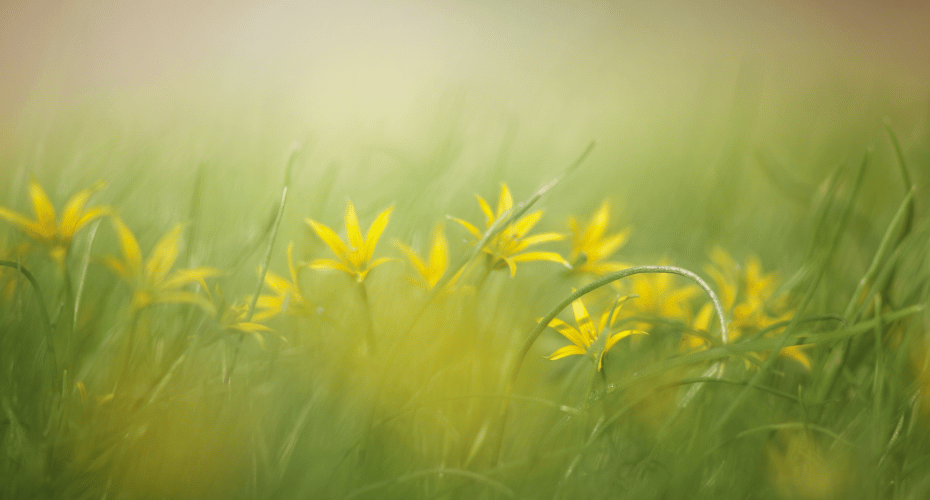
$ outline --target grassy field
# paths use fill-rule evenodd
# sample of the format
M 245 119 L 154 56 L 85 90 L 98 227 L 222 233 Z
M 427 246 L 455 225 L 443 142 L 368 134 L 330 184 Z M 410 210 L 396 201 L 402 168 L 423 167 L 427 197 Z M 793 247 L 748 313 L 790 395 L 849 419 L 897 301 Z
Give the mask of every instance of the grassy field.
M 553 499 L 925 499 L 930 497 L 930 88 L 926 63 L 926 8 L 919 2 L 884 5 L 778 2 L 756 6 L 695 3 L 413 1 L 231 2 L 20 2 L 0 8 L 0 344 L 0 498 L 101 499 Z
M 926 122 L 862 113 L 849 123 L 813 126 L 812 114 L 749 128 L 738 101 L 731 112 L 706 114 L 704 124 L 674 125 L 637 150 L 617 141 L 551 143 L 518 127 L 475 133 L 466 117 L 443 114 L 421 142 L 394 141 L 371 131 L 341 142 L 263 128 L 247 115 L 213 129 L 207 119 L 137 120 L 132 113 L 102 115 L 94 103 L 58 115 L 5 145 L 8 182 L 3 186 L 0 233 L 0 487 L 4 498 L 922 498 L 930 494 L 928 300 L 927 164 L 930 154 Z

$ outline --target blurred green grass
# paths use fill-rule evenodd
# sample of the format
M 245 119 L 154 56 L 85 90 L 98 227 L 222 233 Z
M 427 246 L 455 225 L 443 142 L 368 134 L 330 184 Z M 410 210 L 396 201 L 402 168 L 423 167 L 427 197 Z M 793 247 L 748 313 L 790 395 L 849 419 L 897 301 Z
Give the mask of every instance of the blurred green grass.
M 480 223 L 475 192 L 492 201 L 504 181 L 521 201 L 558 175 L 595 139 L 594 152 L 536 205 L 546 213 L 536 230 L 566 232 L 570 214 L 584 220 L 607 198 L 613 207 L 612 232 L 630 226 L 634 233 L 616 259 L 643 266 L 665 259 L 703 275 L 711 249 L 720 244 L 740 262 L 755 254 L 796 299 L 812 294 L 803 316 L 844 313 L 851 300 L 862 311 L 845 324 L 824 320 L 799 326 L 811 341 L 812 371 L 778 359 L 756 379 L 736 356 L 701 384 L 709 362 L 677 365 L 681 334 L 693 326 L 675 318 L 638 343 L 619 345 L 609 354 L 604 382 L 584 401 L 594 369 L 575 357 L 553 363 L 543 358 L 565 342 L 549 329 L 530 352 L 510 400 L 502 386 L 523 339 L 552 306 L 590 279 L 569 278 L 552 262 L 520 263 L 515 279 L 496 271 L 471 295 L 430 301 L 401 279 L 412 270 L 401 259 L 378 268 L 365 280 L 369 307 L 361 303 L 349 278 L 336 272 L 300 271 L 301 287 L 316 309 L 308 316 L 269 319 L 264 348 L 247 336 L 220 330 L 215 318 L 190 305 L 166 304 L 149 309 L 132 345 L 125 342 L 134 324 L 127 290 L 102 264 L 101 257 L 119 254 L 117 237 L 106 220 L 81 232 L 72 248 L 68 268 L 73 284 L 86 276 L 75 323 L 68 321 L 76 303 L 62 276 L 39 249 L 21 256 L 43 290 L 44 304 L 9 265 L 0 277 L 13 288 L 0 305 L 0 404 L 0 481 L 5 498 L 61 498 L 925 498 L 930 488 L 927 421 L 927 310 L 928 280 L 926 200 L 930 151 L 926 114 L 892 92 L 837 86 L 791 101 L 776 96 L 752 70 L 731 87 L 713 88 L 673 119 L 659 113 L 640 125 L 612 116 L 567 128 L 482 111 L 480 95 L 437 99 L 425 124 L 402 131 L 371 128 L 324 130 L 293 119 L 287 102 L 194 99 L 170 109 L 107 97 L 35 116 L 3 145 L 6 179 L 0 205 L 28 214 L 27 184 L 33 177 L 45 187 L 57 208 L 73 193 L 103 178 L 109 185 L 92 200 L 114 208 L 138 238 L 144 255 L 178 221 L 186 225 L 178 267 L 214 266 L 225 273 L 209 283 L 231 300 L 255 293 L 265 252 L 273 244 L 269 270 L 288 277 L 285 247 L 294 241 L 298 261 L 331 256 L 303 219 L 342 228 L 346 198 L 355 202 L 364 229 L 389 204 L 396 208 L 375 255 L 401 256 L 389 245 L 394 238 L 425 252 L 432 227 L 450 215 Z M 898 137 L 915 189 L 913 219 L 877 264 L 885 283 L 870 283 L 881 314 L 852 297 L 907 191 L 888 129 Z M 445 224 L 453 263 L 470 251 L 463 228 Z M 366 355 L 358 350 L 369 313 L 383 351 Z M 4 222 L 0 251 L 29 240 Z M 269 238 L 284 185 L 289 195 L 275 240 Z M 727 421 L 719 420 L 751 381 L 770 390 L 751 389 Z M 50 351 L 38 307 L 47 308 L 55 323 Z M 495 428 L 499 406 L 510 401 L 509 422 Z M 869 156 L 860 189 L 853 195 L 854 180 L 865 155 Z M 284 167 L 295 142 L 301 145 L 289 177 Z M 831 356 L 841 353 L 843 364 L 831 376 Z M 841 340 L 827 339 L 834 330 L 857 332 Z M 128 351 L 134 358 L 130 371 L 120 373 Z M 885 321 L 897 311 L 912 313 L 897 321 Z M 546 247 L 567 254 L 567 243 Z M 824 260 L 834 236 L 839 244 Z

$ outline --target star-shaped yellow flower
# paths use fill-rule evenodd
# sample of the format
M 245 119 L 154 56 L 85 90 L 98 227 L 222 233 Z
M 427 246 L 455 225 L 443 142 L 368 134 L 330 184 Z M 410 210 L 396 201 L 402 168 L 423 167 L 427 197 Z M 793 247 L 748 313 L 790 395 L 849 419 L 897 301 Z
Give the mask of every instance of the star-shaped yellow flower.
M 285 312 L 297 315 L 309 315 L 311 310 L 310 303 L 302 294 L 298 281 L 298 268 L 293 259 L 293 242 L 287 247 L 287 254 L 290 280 L 270 271 L 266 272 L 265 283 L 274 293 L 274 295 L 262 295 L 258 298 L 256 306 L 262 310 L 253 316 L 254 321 L 261 321 Z
M 388 222 L 393 209 L 393 206 L 380 213 L 369 228 L 366 235 L 363 239 L 354 205 L 349 201 L 346 208 L 345 219 L 347 238 L 346 243 L 329 227 L 311 219 L 305 219 L 313 230 L 339 259 L 315 259 L 309 263 L 309 267 L 316 269 L 325 269 L 340 270 L 354 277 L 360 284 L 373 268 L 394 259 L 388 258 L 371 259 L 378 241 Z
M 252 335 L 263 350 L 265 347 L 264 334 L 273 331 L 268 327 L 258 322 L 257 314 L 253 314 L 251 320 L 248 313 L 250 297 L 230 303 L 226 301 L 223 291 L 219 286 L 215 286 L 214 293 L 210 294 L 209 289 L 204 289 L 208 296 L 211 307 L 210 313 L 214 315 L 220 330 Z
M 487 254 L 488 262 L 491 269 L 509 268 L 511 277 L 515 276 L 517 262 L 548 261 L 560 263 L 568 267 L 571 267 L 558 253 L 539 251 L 524 252 L 528 247 L 547 242 L 563 240 L 563 235 L 552 232 L 543 233 L 531 236 L 525 236 L 539 221 L 543 214 L 542 209 L 529 214 L 510 224 L 493 237 L 482 250 Z M 489 204 L 480 196 L 476 195 L 477 200 L 486 219 L 486 228 L 490 228 L 494 223 L 513 207 L 513 200 L 507 185 L 502 183 L 496 213 L 491 208 Z M 483 233 L 470 223 L 459 218 L 449 217 L 465 228 L 479 241 L 484 237 Z
M 221 274 L 218 270 L 206 267 L 190 269 L 181 269 L 171 272 L 178 255 L 182 225 L 177 225 L 156 243 L 148 258 L 143 262 L 139 244 L 129 228 L 117 217 L 113 217 L 113 225 L 117 232 L 123 256 L 122 259 L 113 256 L 105 257 L 104 262 L 111 270 L 133 288 L 134 292 L 132 303 L 133 310 L 139 310 L 151 305 L 161 303 L 186 303 L 195 304 L 209 310 L 211 306 L 204 297 L 193 292 L 182 290 L 191 283 L 199 283 L 204 290 L 208 289 L 204 279 Z
M 35 215 L 34 221 L 24 215 L 0 206 L 0 218 L 12 224 L 29 237 L 48 246 L 53 259 L 62 263 L 68 253 L 72 240 L 77 232 L 92 221 L 112 212 L 108 207 L 92 207 L 86 210 L 84 207 L 92 194 L 103 187 L 102 183 L 76 193 L 66 202 L 60 221 L 57 217 L 55 209 L 44 189 L 34 179 L 29 186 L 29 194 Z
M 627 263 L 605 261 L 624 245 L 630 233 L 630 228 L 625 229 L 618 233 L 605 237 L 605 232 L 609 223 L 610 217 L 609 203 L 605 200 L 582 231 L 578 221 L 573 217 L 569 217 L 569 224 L 572 234 L 572 245 L 569 259 L 574 273 L 590 273 L 598 275 L 603 275 L 630 267 Z
M 614 333 L 610 331 L 617 319 L 619 310 L 616 303 L 602 314 L 596 327 L 593 323 L 585 306 L 580 298 L 572 303 L 573 312 L 577 328 L 572 326 L 557 318 L 553 319 L 548 326 L 556 330 L 573 343 L 554 351 L 547 359 L 554 360 L 573 355 L 587 355 L 597 366 L 599 372 L 602 367 L 604 354 L 620 340 L 632 335 L 646 335 L 643 331 L 629 329 Z
M 719 290 L 724 311 L 728 312 L 730 317 L 727 328 L 731 341 L 768 327 L 776 323 L 790 319 L 793 313 L 785 305 L 786 297 L 776 295 L 778 284 L 777 273 L 763 273 L 761 263 L 758 257 L 750 256 L 743 267 L 719 246 L 711 251 L 712 265 L 708 265 L 705 269 L 715 282 Z M 810 356 L 802 350 L 807 346 L 797 345 L 784 347 L 778 354 L 796 361 L 809 370 L 813 367 Z M 694 328 L 701 332 L 707 332 L 713 318 L 712 304 L 708 303 L 701 310 L 694 320 Z M 702 342 L 686 335 L 685 346 L 693 350 L 703 350 L 711 345 L 705 338 Z
M 444 234 L 444 229 L 441 224 L 433 231 L 428 259 L 424 260 L 410 247 L 398 241 L 394 241 L 394 245 L 405 255 L 412 266 L 417 271 L 417 276 L 411 277 L 411 281 L 417 286 L 430 291 L 439 281 L 447 270 L 449 262 L 448 254 L 449 252 L 447 239 Z

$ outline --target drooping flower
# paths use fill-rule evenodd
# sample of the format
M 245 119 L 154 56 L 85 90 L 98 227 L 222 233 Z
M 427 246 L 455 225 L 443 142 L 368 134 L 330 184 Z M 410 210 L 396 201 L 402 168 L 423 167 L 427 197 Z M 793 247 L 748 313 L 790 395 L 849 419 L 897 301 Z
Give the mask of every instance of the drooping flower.
M 572 302 L 572 308 L 577 328 L 557 318 L 552 319 L 548 326 L 556 330 L 573 343 L 557 350 L 550 355 L 548 359 L 554 360 L 573 355 L 587 355 L 596 365 L 599 372 L 602 367 L 604 354 L 620 340 L 632 335 L 646 335 L 644 331 L 628 329 L 615 333 L 611 331 L 619 315 L 618 303 L 627 299 L 621 298 L 600 316 L 597 326 L 593 323 L 585 306 L 581 299 Z
M 435 287 L 447 270 L 449 262 L 448 255 L 449 251 L 447 239 L 444 234 L 444 229 L 441 224 L 433 230 L 428 258 L 424 260 L 410 247 L 398 241 L 394 241 L 394 245 L 404 254 L 416 272 L 417 276 L 411 276 L 410 280 L 417 286 L 426 290 L 430 290 Z
M 139 244 L 130 229 L 117 217 L 112 217 L 113 225 L 117 232 L 123 257 L 108 256 L 103 261 L 119 277 L 133 288 L 132 308 L 137 311 L 153 304 L 166 303 L 185 303 L 198 305 L 209 310 L 211 305 L 203 296 L 183 288 L 195 283 L 207 290 L 206 278 L 222 274 L 217 269 L 206 267 L 172 270 L 178 255 L 182 226 L 178 224 L 155 244 L 148 258 L 143 262 Z
M 630 267 L 628 264 L 606 260 L 624 245 L 630 234 L 630 229 L 626 228 L 618 233 L 604 237 L 610 220 L 610 210 L 608 201 L 604 201 L 583 229 L 574 217 L 569 217 L 569 224 L 572 234 L 572 243 L 569 261 L 570 261 L 574 273 L 589 273 L 597 275 L 603 275 Z
M 778 294 L 779 279 L 776 273 L 763 273 L 761 262 L 755 255 L 747 258 L 745 265 L 741 265 L 720 247 L 715 247 L 711 253 L 711 263 L 704 270 L 711 276 L 720 292 L 722 306 L 729 319 L 727 327 L 730 341 L 749 335 L 791 318 L 794 312 L 786 306 L 787 296 Z M 695 318 L 693 326 L 697 331 L 706 333 L 701 341 L 696 340 L 696 336 L 688 334 L 684 340 L 684 346 L 691 350 L 703 350 L 712 344 L 708 334 L 713 316 L 713 305 L 707 302 Z M 778 354 L 796 361 L 809 371 L 812 367 L 811 357 L 802 349 L 808 346 L 800 345 L 784 347 Z M 769 336 L 778 336 L 778 330 L 770 332 Z M 757 360 L 762 356 L 755 354 Z
M 29 194 L 35 216 L 35 220 L 5 207 L 0 207 L 0 218 L 12 224 L 29 237 L 46 245 L 52 258 L 59 263 L 63 263 L 75 234 L 92 221 L 111 213 L 111 208 L 96 206 L 85 210 L 85 205 L 93 193 L 103 187 L 103 183 L 99 183 L 93 187 L 80 191 L 71 197 L 66 203 L 59 221 L 54 207 L 45 191 L 34 179 L 29 186 Z
M 355 278 L 357 282 L 361 283 L 373 268 L 391 260 L 383 257 L 372 260 L 373 254 L 378 241 L 386 226 L 393 210 L 393 205 L 379 214 L 369 228 L 364 239 L 362 236 L 357 215 L 353 203 L 348 201 L 345 216 L 345 223 L 347 238 L 345 242 L 329 227 L 311 219 L 306 220 L 318 237 L 328 246 L 338 259 L 316 259 L 310 262 L 308 266 L 315 269 L 328 269 L 342 271 Z
M 273 295 L 260 295 L 256 303 L 256 307 L 261 310 L 254 314 L 253 321 L 261 321 L 283 313 L 288 313 L 298 315 L 309 315 L 311 310 L 310 302 L 303 296 L 298 281 L 298 273 L 299 267 L 295 263 L 293 257 L 293 242 L 291 242 L 287 249 L 288 264 L 290 280 L 270 271 L 265 272 L 265 285 L 272 290 Z
M 544 213 L 541 209 L 522 217 L 518 220 L 509 224 L 491 239 L 482 250 L 487 256 L 489 269 L 509 268 L 511 277 L 515 276 L 517 262 L 552 261 L 571 267 L 558 253 L 542 251 L 525 251 L 528 247 L 547 242 L 563 240 L 562 234 L 550 232 L 527 236 L 528 232 L 538 223 Z M 513 207 L 513 200 L 507 185 L 502 183 L 496 213 L 481 196 L 475 195 L 486 220 L 486 230 L 491 228 L 493 224 Z M 449 217 L 467 229 L 479 242 L 485 234 L 472 224 L 459 218 Z

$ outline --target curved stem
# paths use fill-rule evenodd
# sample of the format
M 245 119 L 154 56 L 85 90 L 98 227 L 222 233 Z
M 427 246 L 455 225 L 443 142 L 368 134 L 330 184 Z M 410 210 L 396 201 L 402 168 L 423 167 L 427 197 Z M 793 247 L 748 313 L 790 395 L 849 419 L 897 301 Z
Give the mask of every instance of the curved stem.
M 36 298 L 39 304 L 38 308 L 47 331 L 48 339 L 48 347 L 52 355 L 53 363 L 55 359 L 55 354 L 53 340 L 53 329 L 50 317 L 47 311 L 43 295 L 40 287 L 37 281 L 31 272 L 21 265 L 21 263 L 7 260 L 0 260 L 0 266 L 14 268 L 28 280 L 32 286 L 36 294 Z
M 689 278 L 698 284 L 709 296 L 713 304 L 720 322 L 721 330 L 721 338 L 724 344 L 728 344 L 728 337 L 723 309 L 718 297 L 704 280 L 694 273 L 682 268 L 671 266 L 637 266 L 606 275 L 575 291 L 558 304 L 544 317 L 537 324 L 527 337 L 518 353 L 505 385 L 504 394 L 509 395 L 513 393 L 516 381 L 525 358 L 532 346 L 551 321 L 563 310 L 576 300 L 585 295 L 612 282 L 637 274 L 652 273 L 662 273 L 675 274 Z M 500 414 L 501 420 L 497 445 L 498 459 L 503 437 L 503 432 L 509 411 L 509 398 L 504 401 Z

